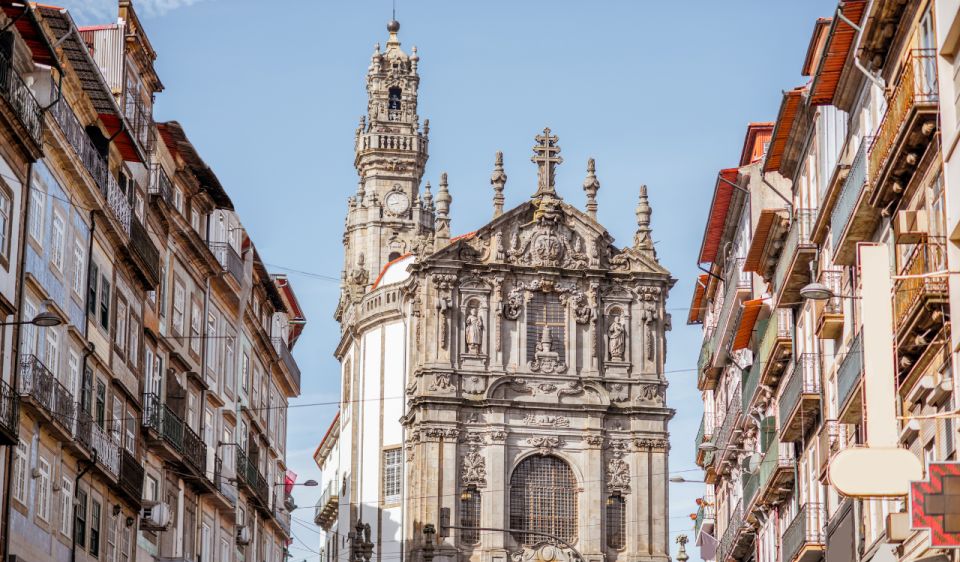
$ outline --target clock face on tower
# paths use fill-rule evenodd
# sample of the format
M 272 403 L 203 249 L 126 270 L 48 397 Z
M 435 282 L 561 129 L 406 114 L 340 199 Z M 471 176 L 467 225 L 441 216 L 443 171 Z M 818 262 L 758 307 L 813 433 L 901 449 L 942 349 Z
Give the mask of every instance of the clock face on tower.
M 394 215 L 400 215 L 404 213 L 408 210 L 410 203 L 407 195 L 399 191 L 392 191 L 386 195 L 385 201 L 385 205 L 388 212 Z

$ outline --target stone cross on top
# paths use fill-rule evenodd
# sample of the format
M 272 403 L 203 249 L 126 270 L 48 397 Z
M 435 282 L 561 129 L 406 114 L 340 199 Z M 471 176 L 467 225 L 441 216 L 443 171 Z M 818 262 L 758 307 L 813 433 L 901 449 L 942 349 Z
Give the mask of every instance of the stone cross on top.
M 542 134 L 535 136 L 537 144 L 533 147 L 534 155 L 530 160 L 538 165 L 538 188 L 533 197 L 537 198 L 545 194 L 556 195 L 554 182 L 555 178 L 555 166 L 563 162 L 563 158 L 559 156 L 560 148 L 557 143 L 558 137 L 552 134 L 550 128 L 545 128 Z

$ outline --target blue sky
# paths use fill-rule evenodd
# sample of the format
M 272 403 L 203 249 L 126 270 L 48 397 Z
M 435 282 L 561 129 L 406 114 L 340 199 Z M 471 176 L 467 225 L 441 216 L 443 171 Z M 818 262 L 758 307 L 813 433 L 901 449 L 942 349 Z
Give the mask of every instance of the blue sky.
M 570 202 L 582 206 L 586 159 L 597 158 L 599 219 L 621 244 L 630 244 L 635 226 L 634 210 L 639 184 L 649 185 L 658 256 L 679 280 L 669 299 L 675 327 L 669 338 L 669 402 L 678 412 L 671 425 L 671 471 L 693 470 L 693 442 L 702 413 L 693 370 L 699 353 L 699 327 L 685 324 L 703 226 L 718 169 L 737 164 L 747 122 L 775 120 L 782 91 L 805 82 L 799 73 L 816 17 L 830 17 L 837 0 L 652 2 L 646 1 L 575 2 L 400 0 L 397 13 L 404 50 L 417 45 L 421 59 L 420 115 L 431 122 L 431 153 L 426 176 L 435 186 L 441 170 L 449 172 L 454 234 L 474 230 L 492 216 L 490 177 L 495 150 L 504 150 L 508 209 L 535 192 L 536 170 L 529 160 L 534 135 L 548 125 L 559 136 L 565 162 L 558 169 L 558 191 Z M 178 120 L 227 189 L 262 255 L 273 271 L 289 273 L 310 322 L 294 351 L 303 372 L 303 393 L 290 412 L 288 463 L 302 480 L 318 476 L 311 455 L 335 411 L 339 394 L 338 366 L 332 355 L 340 334 L 332 315 L 337 302 L 346 198 L 356 190 L 357 177 L 353 165 L 353 131 L 365 108 L 364 77 L 375 42 L 385 43 L 391 1 L 142 0 L 136 3 L 158 56 L 157 70 L 167 90 L 156 97 L 156 120 Z M 321 491 L 300 487 L 295 495 L 293 560 L 317 560 L 318 536 L 312 522 L 312 507 Z M 703 488 L 695 484 L 671 485 L 671 531 L 693 535 L 690 515 Z M 64 0 L 81 24 L 104 23 L 115 18 L 115 0 Z M 699 479 L 697 471 L 678 473 Z

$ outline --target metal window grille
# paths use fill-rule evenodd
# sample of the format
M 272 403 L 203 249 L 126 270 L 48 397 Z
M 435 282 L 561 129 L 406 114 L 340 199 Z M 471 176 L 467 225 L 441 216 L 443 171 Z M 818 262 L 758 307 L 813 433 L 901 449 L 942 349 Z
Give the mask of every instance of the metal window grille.
M 481 493 L 473 488 L 469 493 L 461 498 L 461 527 L 479 527 L 481 519 Z M 475 529 L 464 529 L 461 534 L 461 539 L 464 544 L 471 545 L 479 544 L 480 540 L 480 531 Z
M 528 319 L 527 338 L 527 361 L 534 361 L 537 346 L 544 330 L 548 329 L 553 351 L 557 352 L 561 358 L 565 358 L 565 332 L 566 328 L 565 311 L 558 294 L 535 292 L 527 308 Z
M 384 503 L 396 503 L 400 501 L 401 489 L 401 473 L 402 469 L 401 458 L 401 448 L 387 450 L 383 452 L 383 469 Z
M 626 519 L 625 498 L 620 495 L 608 497 L 606 508 L 606 537 L 607 547 L 618 550 L 625 548 Z
M 510 528 L 550 534 L 569 542 L 575 542 L 577 534 L 577 483 L 572 471 L 564 461 L 552 456 L 535 456 L 523 460 L 516 468 L 511 476 L 510 501 Z M 547 539 L 541 535 L 524 533 L 516 533 L 514 538 L 525 545 L 534 545 Z

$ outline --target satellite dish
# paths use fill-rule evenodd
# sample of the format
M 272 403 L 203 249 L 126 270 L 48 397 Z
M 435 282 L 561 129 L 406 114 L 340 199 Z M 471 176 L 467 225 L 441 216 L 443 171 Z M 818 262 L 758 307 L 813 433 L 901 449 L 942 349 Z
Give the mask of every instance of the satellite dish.
M 744 458 L 741 462 L 741 467 L 744 472 L 751 474 L 755 473 L 759 467 L 760 461 L 760 453 L 752 453 Z

